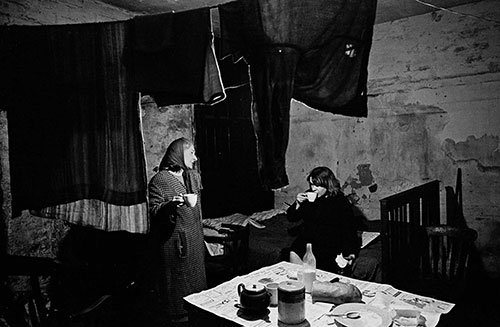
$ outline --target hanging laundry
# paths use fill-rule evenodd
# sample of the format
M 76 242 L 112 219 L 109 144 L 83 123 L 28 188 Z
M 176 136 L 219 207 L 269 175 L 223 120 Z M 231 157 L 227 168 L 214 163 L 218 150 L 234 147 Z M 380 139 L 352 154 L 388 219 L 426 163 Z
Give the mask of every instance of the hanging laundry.
M 288 144 L 290 108 L 292 98 L 318 110 L 354 117 L 367 117 L 367 67 L 375 17 L 376 1 L 325 0 L 311 1 L 268 0 L 248 0 L 227 3 L 219 6 L 221 43 L 222 55 L 244 56 L 249 64 L 254 102 L 253 106 L 254 128 L 257 138 L 259 168 L 262 185 L 270 189 L 276 189 L 286 186 L 288 182 L 285 166 L 285 155 Z
M 123 22 L 112 23 L 45 26 L 17 26 L 0 28 L 0 38 L 5 42 L 0 59 L 0 87 L 7 90 L 6 96 L 1 98 L 0 106 L 7 109 L 12 203 L 13 216 L 18 217 L 24 209 L 34 210 L 72 222 L 107 230 L 124 230 L 134 232 L 146 232 L 148 228 L 146 201 L 147 188 L 145 161 L 138 103 L 138 94 L 133 91 L 131 79 L 122 62 L 127 25 Z
M 214 50 L 210 11 L 209 7 L 194 10 L 154 15 L 137 16 L 129 22 L 130 31 L 128 41 L 126 56 L 126 65 L 133 73 L 136 90 L 153 97 L 158 106 L 163 106 L 177 104 L 214 104 L 226 98 Z

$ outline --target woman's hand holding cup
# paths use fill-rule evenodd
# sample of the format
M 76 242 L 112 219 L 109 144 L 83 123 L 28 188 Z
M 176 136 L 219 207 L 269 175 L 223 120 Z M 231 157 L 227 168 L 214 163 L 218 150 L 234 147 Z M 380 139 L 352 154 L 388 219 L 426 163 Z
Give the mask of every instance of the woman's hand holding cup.
M 182 194 L 177 195 L 173 196 L 172 201 L 172 202 L 176 203 L 176 206 L 179 207 L 183 205 L 184 205 L 184 198 Z
M 298 193 L 296 199 L 296 200 L 298 203 L 302 203 L 303 201 L 307 200 L 307 194 L 305 193 Z
M 300 203 L 301 203 L 306 200 L 310 202 L 314 202 L 315 201 L 317 197 L 317 193 L 316 192 L 308 191 L 309 192 L 299 193 L 297 195 L 297 202 Z

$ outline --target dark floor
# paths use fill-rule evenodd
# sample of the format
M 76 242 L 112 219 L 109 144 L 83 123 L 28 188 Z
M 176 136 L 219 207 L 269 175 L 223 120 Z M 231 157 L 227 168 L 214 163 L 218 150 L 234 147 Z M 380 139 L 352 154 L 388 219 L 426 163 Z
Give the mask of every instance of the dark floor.
M 84 249 L 89 256 L 83 270 L 67 277 L 63 296 L 64 300 L 63 306 L 73 313 L 89 305 L 104 294 L 109 294 L 95 310 L 70 320 L 54 318 L 48 327 L 122 327 L 132 326 L 165 327 L 169 326 L 188 327 L 190 323 L 169 323 L 158 302 L 158 298 L 154 283 L 154 272 L 149 269 L 148 259 L 140 257 L 142 251 L 133 251 L 132 248 L 148 249 L 141 239 L 127 240 L 123 243 L 123 234 L 105 242 L 99 239 L 99 235 L 89 244 L 89 236 L 76 233 L 70 242 L 76 242 L 79 246 L 71 248 L 73 252 L 67 256 L 82 258 Z M 498 297 L 500 286 L 499 280 L 494 283 L 478 273 L 463 302 L 457 304 L 450 314 L 443 315 L 439 327 L 454 326 L 493 327 L 500 326 L 500 301 L 492 297 Z M 293 237 L 288 234 L 287 229 L 291 226 L 282 215 L 264 222 L 266 229 L 249 228 L 249 249 L 247 261 L 239 274 L 243 274 L 278 261 L 280 249 L 292 243 Z M 230 277 L 211 273 L 209 281 L 210 287 Z M 17 323 L 12 319 L 7 326 L 0 319 L 0 327 L 24 327 L 30 325 L 21 322 Z M 89 264 L 98 252 L 102 260 L 93 270 Z M 121 252 L 131 257 L 120 257 L 115 254 Z M 111 257 L 115 259 L 111 262 L 103 262 Z M 64 311 L 60 316 L 67 317 Z M 16 310 L 11 310 L 11 314 Z M 198 321 L 197 326 L 201 326 Z

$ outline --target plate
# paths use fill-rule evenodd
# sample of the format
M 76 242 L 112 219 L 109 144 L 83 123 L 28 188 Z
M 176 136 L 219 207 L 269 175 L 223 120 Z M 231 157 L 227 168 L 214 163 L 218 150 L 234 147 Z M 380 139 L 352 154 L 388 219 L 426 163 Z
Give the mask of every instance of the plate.
M 335 320 L 338 326 L 353 327 L 389 327 L 392 322 L 389 312 L 383 310 L 379 308 L 369 305 L 361 303 L 345 303 L 337 306 L 330 312 L 333 314 L 344 314 L 348 312 L 353 311 L 359 312 L 360 317 L 356 319 L 351 319 L 344 317 L 335 317 Z

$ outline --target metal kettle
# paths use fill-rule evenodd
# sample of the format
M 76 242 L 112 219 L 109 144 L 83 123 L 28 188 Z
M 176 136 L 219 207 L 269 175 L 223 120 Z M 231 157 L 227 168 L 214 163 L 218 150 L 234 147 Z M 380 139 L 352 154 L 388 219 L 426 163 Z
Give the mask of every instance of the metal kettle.
M 239 298 L 240 296 L 240 306 L 243 310 L 256 313 L 264 312 L 270 304 L 270 295 L 267 291 L 263 285 L 252 284 L 247 286 L 241 282 L 237 287 Z

